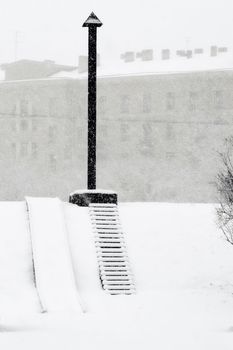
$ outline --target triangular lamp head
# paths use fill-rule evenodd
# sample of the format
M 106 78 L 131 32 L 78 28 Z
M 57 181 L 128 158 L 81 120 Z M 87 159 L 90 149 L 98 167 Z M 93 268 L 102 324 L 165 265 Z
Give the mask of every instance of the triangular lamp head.
M 83 27 L 88 27 L 93 26 L 98 27 L 102 26 L 102 23 L 94 13 L 92 12 L 85 22 L 84 21 Z

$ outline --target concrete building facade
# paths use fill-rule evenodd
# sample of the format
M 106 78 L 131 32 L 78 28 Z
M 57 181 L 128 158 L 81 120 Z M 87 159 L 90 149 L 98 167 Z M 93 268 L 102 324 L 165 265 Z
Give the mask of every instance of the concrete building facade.
M 224 139 L 233 134 L 233 69 L 210 70 L 203 70 L 162 73 L 122 74 L 100 76 L 98 80 L 98 88 L 97 171 L 97 187 L 107 189 L 112 189 L 118 192 L 120 201 L 212 202 L 218 200 L 214 184 L 216 175 L 221 165 L 218 154 L 224 147 Z M 1 182 L 0 193 L 1 200 L 13 200 L 22 199 L 25 194 L 37 196 L 58 196 L 65 200 L 72 190 L 86 188 L 87 148 L 87 81 L 85 73 L 74 78 L 62 77 L 12 81 L 4 81 L 0 83 L 0 178 Z

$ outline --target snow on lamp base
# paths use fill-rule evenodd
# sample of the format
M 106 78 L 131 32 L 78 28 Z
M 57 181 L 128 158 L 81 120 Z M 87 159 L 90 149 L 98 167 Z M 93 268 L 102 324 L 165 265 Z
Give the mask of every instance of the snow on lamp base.
M 90 204 L 96 203 L 103 204 L 117 204 L 117 193 L 113 191 L 103 190 L 79 190 L 70 194 L 69 198 L 69 202 L 77 205 L 86 207 Z

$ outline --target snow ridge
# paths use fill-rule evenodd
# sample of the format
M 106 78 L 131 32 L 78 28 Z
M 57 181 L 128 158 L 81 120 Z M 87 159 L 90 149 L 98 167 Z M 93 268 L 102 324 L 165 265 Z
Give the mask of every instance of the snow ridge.
M 43 310 L 48 312 L 67 311 L 74 311 L 82 312 L 75 281 L 68 243 L 67 234 L 63 214 L 61 201 L 57 198 L 38 198 L 26 197 L 26 201 L 27 205 L 30 224 L 30 230 L 34 262 L 36 285 Z

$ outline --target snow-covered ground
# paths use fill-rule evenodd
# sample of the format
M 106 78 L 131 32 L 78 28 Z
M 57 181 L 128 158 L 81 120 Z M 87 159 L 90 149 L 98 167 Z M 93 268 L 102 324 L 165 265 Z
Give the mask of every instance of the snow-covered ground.
M 8 350 L 19 349 L 29 350 L 46 349 L 117 349 L 132 349 L 201 350 L 227 350 L 233 348 L 233 247 L 225 241 L 216 224 L 215 205 L 202 204 L 134 203 L 119 205 L 122 224 L 125 232 L 129 255 L 136 281 L 137 293 L 131 296 L 111 296 L 104 293 L 100 287 L 93 237 L 86 207 L 82 208 L 69 204 L 63 204 L 77 286 L 86 313 L 80 314 L 51 313 L 40 314 L 35 289 L 32 282 L 30 240 L 26 230 L 27 220 L 24 202 L 17 203 L 0 203 L 0 284 L 0 307 L 4 312 L 0 318 L 0 349 Z

